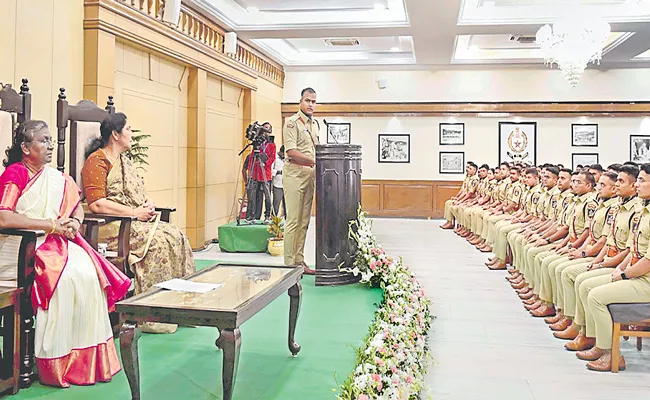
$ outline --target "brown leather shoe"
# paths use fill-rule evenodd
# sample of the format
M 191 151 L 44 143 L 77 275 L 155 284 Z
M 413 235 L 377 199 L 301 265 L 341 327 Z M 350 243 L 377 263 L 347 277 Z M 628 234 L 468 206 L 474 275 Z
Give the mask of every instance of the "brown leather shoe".
M 593 361 L 597 360 L 603 355 L 604 351 L 594 346 L 591 349 L 583 351 L 578 351 L 576 354 L 577 358 L 578 358 L 585 361 Z
M 584 351 L 592 348 L 595 344 L 595 338 L 587 338 L 583 330 L 581 330 L 574 340 L 570 341 L 564 345 L 565 349 L 572 351 Z
M 572 340 L 576 338 L 580 332 L 578 327 L 572 324 L 565 329 L 561 331 L 557 331 L 553 333 L 554 336 L 559 339 L 568 340 Z
M 544 322 L 548 324 L 554 324 L 558 322 L 565 317 L 564 316 L 562 313 L 561 313 L 559 313 L 552 317 L 548 317 L 544 319 Z
M 572 321 L 566 317 L 562 317 L 562 319 L 556 323 L 549 325 L 549 327 L 552 331 L 556 331 L 558 332 L 563 331 L 570 327 L 572 325 Z M 577 334 L 577 331 L 576 331 L 574 336 L 569 339 L 573 339 Z
M 535 317 L 545 317 L 550 316 L 555 314 L 555 309 L 553 305 L 549 306 L 545 303 L 543 303 L 540 307 L 536 309 L 530 310 L 531 315 Z
M 531 290 L 529 286 L 525 286 L 524 288 L 519 289 L 515 289 L 515 291 L 519 294 L 525 294 L 529 292 Z
M 527 283 L 522 279 L 521 281 L 514 283 L 511 284 L 512 288 L 516 290 L 527 289 L 528 287 Z
M 533 293 L 532 293 L 531 297 L 527 299 L 524 299 L 523 302 L 526 305 L 531 305 L 535 304 L 539 300 L 538 296 Z
M 514 268 L 508 271 L 511 275 L 521 275 L 521 273 L 518 269 L 514 269 Z
M 499 262 L 491 266 L 488 266 L 488 269 L 493 270 L 506 270 L 507 268 L 505 261 L 499 261 Z
M 606 352 L 597 360 L 587 363 L 587 367 L 589 370 L 603 372 L 607 372 L 611 371 L 612 361 L 612 356 L 611 351 Z M 623 371 L 626 367 L 624 357 L 621 355 L 618 361 L 619 365 L 619 371 Z
M 454 224 L 450 222 L 447 222 L 439 227 L 442 229 L 444 229 L 446 230 L 454 228 Z
M 546 304 L 540 300 L 542 299 L 537 299 L 533 304 L 527 305 L 524 306 L 526 310 L 530 311 L 538 308 Z
M 512 274 L 510 275 L 505 277 L 505 279 L 509 281 L 511 283 L 518 283 L 522 281 L 524 281 L 524 279 L 522 275 L 512 275 Z
M 480 251 L 484 253 L 487 253 L 492 252 L 492 247 L 487 244 L 485 244 L 485 245 L 478 249 Z
M 485 244 L 485 240 L 481 238 L 478 242 L 474 244 L 477 249 L 478 249 L 484 246 Z
M 304 274 L 307 275 L 315 275 L 316 272 L 315 269 L 308 268 L 310 267 L 303 261 L 300 265 L 302 265 L 304 269 Z

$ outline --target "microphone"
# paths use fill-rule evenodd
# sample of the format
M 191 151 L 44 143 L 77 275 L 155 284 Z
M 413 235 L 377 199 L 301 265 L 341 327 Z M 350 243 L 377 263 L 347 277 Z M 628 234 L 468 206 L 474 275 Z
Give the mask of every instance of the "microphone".
M 324 118 L 323 120 L 324 124 L 326 125 L 327 131 L 327 137 L 329 138 L 330 135 L 329 128 L 328 124 Z M 336 144 L 340 144 L 334 135 L 332 134 L 331 136 Z

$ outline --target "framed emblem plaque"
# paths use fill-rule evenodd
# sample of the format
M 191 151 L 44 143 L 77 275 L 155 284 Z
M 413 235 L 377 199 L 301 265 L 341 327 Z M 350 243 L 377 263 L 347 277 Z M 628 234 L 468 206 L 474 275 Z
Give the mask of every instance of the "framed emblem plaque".
M 522 162 L 536 165 L 536 122 L 499 122 L 499 163 L 504 162 Z

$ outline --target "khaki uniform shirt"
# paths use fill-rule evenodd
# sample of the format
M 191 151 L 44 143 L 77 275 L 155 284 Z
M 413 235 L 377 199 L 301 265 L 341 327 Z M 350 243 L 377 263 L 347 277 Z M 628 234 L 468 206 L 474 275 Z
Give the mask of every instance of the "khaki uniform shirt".
M 504 179 L 502 179 L 502 180 L 498 190 L 499 190 L 499 195 L 498 200 L 502 203 L 506 201 L 508 191 L 512 184 L 512 180 L 508 177 Z
M 478 186 L 480 179 L 477 175 L 478 174 L 473 174 L 475 175 L 470 176 L 468 182 L 467 189 L 470 193 L 475 194 L 477 193 Z
M 527 214 L 532 215 L 536 215 L 537 206 L 542 193 L 542 188 L 541 184 L 537 184 L 535 187 L 529 188 L 525 202 L 523 205 L 525 208 Z
M 519 205 L 523 190 L 521 183 L 519 181 L 512 183 L 509 187 L 506 196 L 508 202 L 512 202 L 518 205 Z
M 485 178 L 481 179 L 480 180 L 478 187 L 478 195 L 479 197 L 483 197 L 487 195 L 488 193 L 490 182 L 486 176 Z
M 299 111 L 292 116 L 287 118 L 283 130 L 283 134 L 286 158 L 285 167 L 288 164 L 297 165 L 292 161 L 288 151 L 293 149 L 297 150 L 304 155 L 314 160 L 316 151 L 315 147 L 319 142 L 319 125 L 314 119 L 309 117 L 301 111 Z
M 569 229 L 569 236 L 571 240 L 575 240 L 580 235 L 581 235 L 588 226 L 588 222 L 594 215 L 598 207 L 596 199 L 597 194 L 594 190 L 589 192 L 575 197 L 573 212 L 570 220 Z
M 632 226 L 635 213 L 640 213 L 643 209 L 643 200 L 636 196 L 635 196 L 621 204 L 615 216 L 609 232 L 606 244 L 609 246 L 614 246 L 620 251 L 624 250 L 627 246 Z
M 561 202 L 561 193 L 560 189 L 556 186 L 548 191 L 546 204 L 545 204 L 543 212 L 546 220 L 555 220 L 558 206 Z
M 558 198 L 557 206 L 555 208 L 553 219 L 555 221 L 560 225 L 566 225 L 564 222 L 565 218 L 568 213 L 572 212 L 573 206 L 573 193 L 571 193 L 570 189 L 564 190 L 566 191 L 561 192 Z
M 503 180 L 499 180 L 495 178 L 492 183 L 491 186 L 490 201 L 499 200 L 500 189 L 502 184 Z
M 620 199 L 617 197 L 613 197 L 609 199 L 599 201 L 598 207 L 590 223 L 590 233 L 592 240 L 597 241 L 603 237 L 607 237 L 616 214 L 620 206 Z
M 537 201 L 535 205 L 535 209 L 534 214 L 536 217 L 540 218 L 545 215 L 544 214 L 544 209 L 546 205 L 547 200 L 549 197 L 549 192 L 548 188 L 545 187 L 540 185 L 541 190 Z
M 640 211 L 636 212 L 632 221 L 632 234 L 629 236 L 627 244 L 631 251 L 633 259 L 630 265 L 632 265 L 636 262 L 635 258 L 639 259 L 644 257 L 650 259 L 650 255 L 648 249 L 650 246 L 650 201 L 641 199 L 641 203 L 637 207 L 641 207 Z

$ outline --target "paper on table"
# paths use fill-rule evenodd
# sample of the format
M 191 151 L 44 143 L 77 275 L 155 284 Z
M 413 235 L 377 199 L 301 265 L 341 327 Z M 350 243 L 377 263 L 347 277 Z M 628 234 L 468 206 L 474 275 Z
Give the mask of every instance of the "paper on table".
M 210 291 L 221 287 L 223 284 L 202 283 L 198 282 L 194 282 L 176 278 L 165 282 L 163 282 L 153 285 L 157 287 L 174 291 L 178 291 L 198 293 L 206 293 Z

